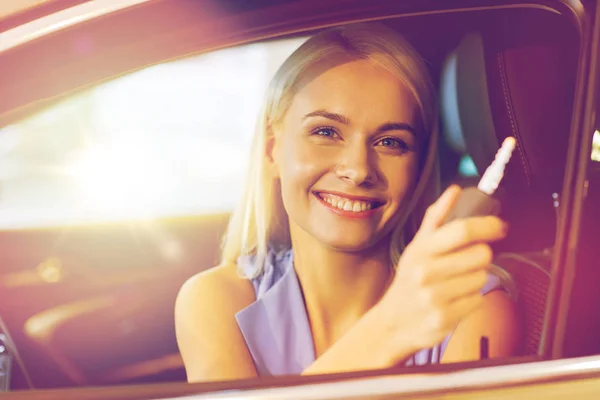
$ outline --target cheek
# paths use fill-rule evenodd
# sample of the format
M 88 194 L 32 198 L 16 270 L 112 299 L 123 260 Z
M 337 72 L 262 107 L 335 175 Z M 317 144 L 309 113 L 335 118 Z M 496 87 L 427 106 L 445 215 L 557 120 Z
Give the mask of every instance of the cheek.
M 314 151 L 312 154 L 300 145 L 291 144 L 287 146 L 282 146 L 279 165 L 279 178 L 281 186 L 281 194 L 284 207 L 289 217 L 293 219 L 301 215 L 304 215 L 306 211 L 302 211 L 307 205 L 310 190 L 323 174 L 323 167 L 318 157 L 314 157 Z
M 388 176 L 388 190 L 393 197 L 398 199 L 399 203 L 408 196 L 412 190 L 416 187 L 418 180 L 419 167 L 418 164 L 418 157 L 411 155 L 403 159 L 401 163 L 396 163 L 386 166 L 386 176 Z
M 299 185 L 303 186 L 314 183 L 323 173 L 327 169 L 326 162 L 327 158 L 322 154 L 313 146 L 300 140 L 293 140 L 289 139 L 283 141 L 278 161 L 282 186 L 295 186 Z

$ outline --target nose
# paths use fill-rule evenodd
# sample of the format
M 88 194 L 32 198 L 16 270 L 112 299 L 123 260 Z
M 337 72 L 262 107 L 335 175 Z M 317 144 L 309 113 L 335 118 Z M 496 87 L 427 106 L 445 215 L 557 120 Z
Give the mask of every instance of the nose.
M 376 180 L 376 172 L 371 159 L 370 149 L 367 144 L 358 142 L 346 146 L 342 151 L 336 169 L 336 175 L 341 179 L 353 185 L 358 186 L 373 185 Z

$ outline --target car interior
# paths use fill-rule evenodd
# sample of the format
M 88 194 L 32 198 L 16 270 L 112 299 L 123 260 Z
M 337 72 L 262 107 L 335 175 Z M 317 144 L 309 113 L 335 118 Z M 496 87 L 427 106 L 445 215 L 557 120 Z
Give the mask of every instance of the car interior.
M 476 184 L 478 177 L 493 160 L 500 143 L 508 136 L 516 137 L 517 145 L 501 187 L 502 215 L 511 225 L 509 237 L 495 246 L 495 263 L 513 276 L 518 294 L 517 301 L 525 323 L 525 355 L 541 354 L 548 288 L 551 282 L 552 249 L 555 242 L 574 97 L 579 47 L 579 29 L 571 16 L 544 9 L 501 8 L 389 17 L 382 21 L 407 37 L 427 60 L 439 94 L 441 140 L 440 155 L 443 186 L 456 182 L 464 186 Z M 220 242 L 230 215 L 226 212 L 144 221 L 107 222 L 79 226 L 0 230 L 0 299 L 0 315 L 6 335 L 4 343 L 18 358 L 13 369 L 12 389 L 47 388 L 184 381 L 186 377 L 175 339 L 173 308 L 178 289 L 190 276 L 218 264 Z M 160 243 L 166 237 L 179 245 L 181 257 L 166 256 Z M 21 112 L 20 119 L 51 106 L 56 99 Z M 307 29 L 293 34 L 272 35 L 269 40 L 308 35 L 316 30 Z M 106 55 L 90 53 L 90 63 Z M 202 39 L 193 45 L 203 50 Z M 180 51 L 188 57 L 192 50 Z M 139 59 L 139 65 L 150 65 Z M 66 91 L 60 97 L 74 94 Z

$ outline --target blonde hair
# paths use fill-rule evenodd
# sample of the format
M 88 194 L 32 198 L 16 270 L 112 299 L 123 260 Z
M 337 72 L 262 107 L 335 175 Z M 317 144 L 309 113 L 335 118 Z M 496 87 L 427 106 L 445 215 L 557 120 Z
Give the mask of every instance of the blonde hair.
M 392 232 L 390 250 L 390 262 L 396 266 L 406 243 L 412 239 L 427 207 L 438 195 L 438 179 L 437 142 L 438 138 L 436 97 L 427 66 L 415 49 L 395 31 L 380 24 L 367 23 L 334 28 L 315 35 L 298 48 L 281 66 L 271 82 L 258 120 L 251 151 L 251 160 L 242 199 L 232 216 L 224 239 L 222 251 L 222 263 L 236 263 L 240 256 L 255 255 L 255 267 L 251 274 L 245 273 L 246 277 L 252 278 L 261 274 L 264 260 L 270 248 L 283 249 L 291 247 L 288 219 L 284 209 L 279 188 L 279 181 L 268 173 L 266 161 L 266 145 L 272 126 L 282 120 L 301 84 L 302 79 L 317 68 L 322 67 L 324 62 L 338 56 L 351 60 L 363 60 L 384 68 L 396 76 L 411 90 L 419 106 L 421 123 L 420 135 L 423 141 L 425 153 L 420 162 L 420 176 L 410 200 L 406 202 L 397 228 Z

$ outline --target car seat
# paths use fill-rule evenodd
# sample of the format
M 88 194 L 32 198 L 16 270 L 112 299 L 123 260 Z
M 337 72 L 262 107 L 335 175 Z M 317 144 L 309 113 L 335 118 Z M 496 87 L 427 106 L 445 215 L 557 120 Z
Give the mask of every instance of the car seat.
M 493 159 L 500 143 L 508 136 L 516 137 L 517 145 L 501 186 L 503 210 L 502 215 L 512 226 L 507 239 L 493 246 L 496 254 L 494 263 L 511 274 L 517 290 L 517 303 L 524 319 L 525 335 L 524 355 L 540 354 L 547 295 L 551 279 L 550 269 L 557 222 L 557 197 L 562 185 L 574 90 L 574 73 L 569 74 L 574 57 L 568 48 L 555 41 L 542 40 L 525 43 L 519 41 L 517 31 L 514 38 L 499 38 L 477 32 L 464 36 L 458 45 L 447 57 L 443 66 L 440 84 L 440 107 L 443 135 L 452 150 L 460 155 L 470 155 L 480 175 Z

